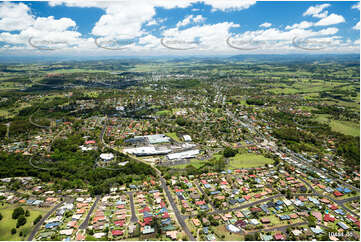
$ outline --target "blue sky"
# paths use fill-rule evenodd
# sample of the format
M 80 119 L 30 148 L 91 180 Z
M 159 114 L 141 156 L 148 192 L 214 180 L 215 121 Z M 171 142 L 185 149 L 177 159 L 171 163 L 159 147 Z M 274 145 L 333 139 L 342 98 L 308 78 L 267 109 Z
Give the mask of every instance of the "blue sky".
M 358 1 L 340 2 L 325 1 L 285 2 L 242 0 L 148 0 L 89 1 L 80 0 L 76 1 L 62 1 L 42 2 L 24 1 L 0 2 L 0 54 L 31 55 L 164 55 L 168 54 L 183 55 L 201 54 L 206 55 L 226 55 L 260 53 L 359 53 L 360 23 L 360 6 Z

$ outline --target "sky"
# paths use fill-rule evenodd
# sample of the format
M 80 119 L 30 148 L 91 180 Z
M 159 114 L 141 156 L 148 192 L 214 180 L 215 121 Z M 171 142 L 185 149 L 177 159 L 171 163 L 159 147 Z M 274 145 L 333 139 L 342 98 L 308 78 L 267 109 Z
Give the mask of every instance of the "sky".
M 119 56 L 196 55 L 278 54 L 313 53 L 360 53 L 360 3 L 356 1 L 337 2 L 333 1 L 269 1 L 237 0 L 136 0 L 101 1 L 78 0 L 75 1 L 0 1 L 0 55 L 39 56 L 43 55 L 82 56 Z

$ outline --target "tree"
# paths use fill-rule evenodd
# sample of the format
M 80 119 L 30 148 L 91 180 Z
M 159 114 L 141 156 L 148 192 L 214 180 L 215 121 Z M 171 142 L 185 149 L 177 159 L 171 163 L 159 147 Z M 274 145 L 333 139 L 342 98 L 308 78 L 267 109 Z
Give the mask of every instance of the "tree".
M 0 212 L 0 222 L 2 220 L 3 216 Z
M 224 157 L 228 158 L 229 157 L 233 157 L 238 153 L 237 149 L 234 149 L 230 147 L 226 147 L 223 152 Z
M 34 221 L 33 224 L 35 225 L 36 224 L 41 220 L 42 216 L 43 215 L 39 215 Z
M 20 215 L 18 218 L 16 226 L 17 228 L 21 226 L 26 224 L 27 221 L 24 215 Z
M 247 241 L 254 241 L 255 239 L 254 240 L 254 235 L 252 234 L 246 234 L 245 239 Z
M 13 211 L 12 215 L 12 219 L 18 219 L 18 217 L 25 214 L 25 212 L 23 208 L 21 207 L 17 207 L 19 208 L 15 208 Z
M 25 216 L 28 217 L 30 216 L 30 211 L 28 210 L 25 211 Z
M 11 234 L 16 234 L 16 229 L 14 228 L 11 229 Z

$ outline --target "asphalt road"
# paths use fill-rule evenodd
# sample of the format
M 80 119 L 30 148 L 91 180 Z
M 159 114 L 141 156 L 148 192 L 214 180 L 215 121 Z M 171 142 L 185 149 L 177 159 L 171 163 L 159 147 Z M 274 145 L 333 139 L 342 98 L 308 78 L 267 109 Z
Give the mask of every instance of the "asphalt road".
M 134 223 L 138 222 L 138 218 L 137 218 L 135 209 L 133 196 L 133 192 L 127 192 L 128 195 L 130 200 L 131 210 L 132 214 L 130 222 L 131 221 L 133 223 Z
M 342 204 L 346 201 L 359 200 L 360 198 L 359 196 L 353 197 L 348 199 L 340 200 L 335 199 L 327 195 L 325 195 L 317 193 L 296 193 L 295 196 L 316 196 L 323 197 L 327 198 L 327 199 L 332 201 L 338 205 L 343 209 L 349 213 L 350 213 L 354 216 L 359 217 L 360 215 L 355 213 L 345 206 Z
M 89 211 L 84 221 L 79 227 L 79 229 L 86 229 L 88 226 L 90 217 L 97 204 L 100 199 L 100 198 L 99 194 L 97 197 L 96 195 L 96 199 Z
M 161 183 L 163 188 L 166 193 L 166 194 L 178 221 L 183 230 L 187 235 L 189 240 L 194 241 L 196 240 L 188 228 L 184 220 L 182 215 L 180 213 L 173 199 L 167 186 L 166 182 L 164 178 L 160 178 Z
M 278 194 L 267 198 L 261 199 L 254 202 L 243 205 L 237 207 L 224 210 L 215 211 L 207 214 L 214 214 L 227 213 L 241 209 L 247 208 L 255 205 L 261 203 L 269 201 L 273 199 L 275 199 L 283 196 L 282 194 Z
M 32 241 L 36 234 L 39 230 L 44 222 L 48 219 L 49 216 L 53 213 L 66 202 L 64 201 L 62 201 L 55 206 L 43 216 L 41 220 L 35 225 L 33 229 L 30 233 L 27 240 L 30 241 Z

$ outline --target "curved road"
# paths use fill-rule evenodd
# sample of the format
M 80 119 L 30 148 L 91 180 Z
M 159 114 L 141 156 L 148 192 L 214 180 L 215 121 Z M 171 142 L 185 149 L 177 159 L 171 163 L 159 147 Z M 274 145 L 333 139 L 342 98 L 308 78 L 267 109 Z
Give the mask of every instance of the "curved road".
M 47 220 L 49 216 L 53 213 L 66 202 L 64 201 L 62 201 L 55 206 L 44 216 L 42 218 L 35 226 L 30 233 L 28 239 L 26 240 L 31 241 L 32 241 L 36 234 L 39 230 L 40 229 L 42 224 Z

